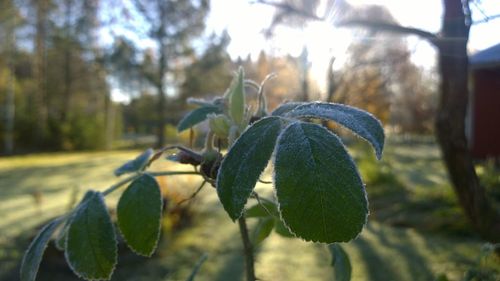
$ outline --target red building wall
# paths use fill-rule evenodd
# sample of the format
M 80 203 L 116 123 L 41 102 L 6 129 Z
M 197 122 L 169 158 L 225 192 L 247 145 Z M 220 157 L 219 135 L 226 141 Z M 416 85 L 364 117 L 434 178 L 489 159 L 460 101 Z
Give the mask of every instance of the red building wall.
M 500 67 L 495 68 L 481 69 L 474 70 L 473 75 L 473 83 L 474 87 L 473 91 L 472 130 L 472 150 L 473 156 L 478 158 L 493 157 L 500 157 Z

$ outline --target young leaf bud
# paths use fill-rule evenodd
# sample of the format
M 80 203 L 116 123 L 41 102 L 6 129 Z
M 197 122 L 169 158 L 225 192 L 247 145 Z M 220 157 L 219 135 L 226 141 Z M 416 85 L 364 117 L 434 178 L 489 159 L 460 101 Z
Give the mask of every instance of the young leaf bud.
M 209 126 L 212 132 L 214 132 L 216 136 L 222 139 L 224 139 L 228 137 L 229 131 L 231 124 L 231 122 L 227 116 L 221 114 L 215 115 L 217 114 L 209 114 L 208 117 L 209 122 Z
M 244 73 L 242 68 L 240 67 L 237 77 L 233 81 L 229 94 L 229 115 L 236 125 L 240 125 L 244 122 L 245 106 L 245 98 L 244 77 Z

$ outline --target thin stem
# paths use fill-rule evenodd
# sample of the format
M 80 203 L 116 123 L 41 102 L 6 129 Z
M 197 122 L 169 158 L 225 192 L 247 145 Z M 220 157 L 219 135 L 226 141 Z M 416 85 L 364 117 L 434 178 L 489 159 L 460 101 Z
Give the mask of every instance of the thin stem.
M 263 117 L 262 116 L 267 116 L 267 103 L 266 98 L 264 94 L 264 89 L 265 85 L 268 81 L 277 77 L 277 74 L 273 73 L 267 75 L 261 83 L 259 87 L 258 94 L 258 105 L 257 116 Z
M 204 180 L 203 181 L 201 184 L 194 193 L 192 193 L 190 197 L 184 199 L 178 202 L 177 205 L 181 205 L 181 204 L 190 200 L 191 200 L 197 196 L 197 195 L 203 188 L 207 182 L 208 181 Z
M 238 220 L 239 228 L 244 248 L 244 252 L 246 269 L 246 277 L 247 281 L 256 281 L 254 266 L 255 261 L 254 260 L 254 256 L 253 247 L 248 233 L 248 229 L 245 216 L 244 217 L 244 213 Z M 237 130 L 234 130 L 235 127 L 231 126 L 230 133 L 228 139 L 228 144 L 230 148 L 236 139 L 237 135 L 236 134 Z
M 142 175 L 142 173 L 136 173 L 114 184 L 108 188 L 104 191 L 102 193 L 103 196 L 106 196 L 127 183 L 132 181 L 136 179 Z M 163 172 L 147 172 L 152 176 L 156 177 L 158 176 L 179 175 L 199 175 L 199 173 L 195 171 L 165 171 Z
M 205 142 L 205 147 L 204 147 L 206 151 L 213 151 L 214 149 L 213 145 L 215 136 L 215 133 L 211 131 L 209 131 L 206 137 Z
M 132 181 L 139 177 L 142 174 L 136 173 L 138 174 L 134 174 L 114 184 L 101 193 L 103 194 L 101 195 L 105 196 L 113 192 L 120 187 L 126 184 L 127 183 Z
M 181 175 L 200 175 L 200 173 L 196 171 L 164 171 L 162 172 L 146 172 L 150 175 L 155 177 L 162 176 Z
M 254 192 L 252 194 L 255 199 L 256 199 L 258 203 L 271 217 L 275 217 L 275 215 L 270 212 L 267 208 L 262 202 L 260 196 L 259 197 L 258 193 Z M 270 202 L 271 201 L 263 198 L 263 200 Z
M 246 267 L 246 276 L 247 281 L 256 281 L 254 266 L 254 258 L 253 247 L 250 240 L 247 226 L 245 218 L 243 214 L 238 220 L 240 232 L 241 235 L 244 248 L 245 261 Z
M 200 162 L 201 160 L 201 155 L 200 157 L 197 153 L 190 149 L 179 145 L 175 145 L 171 146 L 167 146 L 157 151 L 151 158 L 144 168 L 145 169 L 150 166 L 153 162 L 160 158 L 163 154 L 165 152 L 169 150 L 176 149 L 180 150 L 186 153 L 195 159 L 200 158 Z

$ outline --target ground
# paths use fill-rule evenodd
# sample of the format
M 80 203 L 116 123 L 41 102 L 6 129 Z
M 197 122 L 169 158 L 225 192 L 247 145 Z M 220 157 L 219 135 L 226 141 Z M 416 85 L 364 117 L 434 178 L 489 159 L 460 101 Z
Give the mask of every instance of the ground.
M 438 151 L 432 139 L 406 139 L 396 137 L 389 138 L 382 162 L 377 162 L 366 145 L 355 142 L 349 145 L 367 184 L 371 213 L 368 224 L 357 239 L 344 245 L 351 258 L 353 269 L 353 280 L 433 280 L 440 274 L 446 274 L 449 280 L 460 280 L 467 270 L 476 266 L 483 243 L 474 235 L 458 207 L 441 162 Z M 63 213 L 89 188 L 102 190 L 118 180 L 111 173 L 120 164 L 136 156 L 140 151 L 114 151 L 110 152 L 42 154 L 4 158 L 0 159 L 0 263 L 0 280 L 17 280 L 19 262 L 25 249 L 41 223 L 52 217 Z M 120 259 L 112 280 L 185 280 L 200 257 L 207 252 L 208 258 L 195 280 L 243 280 L 243 263 L 238 228 L 223 211 L 212 188 L 206 186 L 191 206 L 193 214 L 191 226 L 174 232 L 167 230 L 154 257 L 149 259 L 139 257 L 120 247 Z M 274 233 L 258 247 L 256 270 L 260 280 L 333 280 L 329 253 L 324 245 L 304 242 L 298 239 L 287 239 Z M 40 271 L 39 280 L 76 280 L 55 250 L 49 247 Z M 174 197 L 186 197 L 198 186 L 199 178 L 183 176 L 159 179 L 160 185 Z M 500 266 L 493 256 L 481 260 L 482 267 L 499 271 Z M 187 169 L 163 161 L 153 169 Z M 264 194 L 271 192 L 271 185 L 262 185 L 257 188 Z M 117 195 L 106 199 L 111 209 L 116 205 Z M 164 229 L 170 228 L 167 220 Z

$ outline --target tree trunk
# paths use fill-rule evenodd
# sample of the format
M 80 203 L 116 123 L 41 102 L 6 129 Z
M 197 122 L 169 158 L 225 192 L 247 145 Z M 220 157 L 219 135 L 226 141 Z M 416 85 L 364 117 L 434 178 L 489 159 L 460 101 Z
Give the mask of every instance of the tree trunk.
M 333 102 L 333 97 L 335 92 L 337 88 L 334 77 L 333 65 L 335 61 L 336 57 L 332 57 L 329 62 L 328 66 L 327 75 L 327 93 L 326 102 Z
M 310 100 L 309 87 L 309 80 L 308 82 L 309 74 L 309 69 L 308 52 L 307 48 L 304 46 L 301 54 L 299 58 L 299 61 L 301 73 L 301 87 L 302 93 L 301 100 L 305 102 L 309 101 Z
M 167 35 L 165 30 L 166 26 L 167 5 L 161 1 L 157 1 L 158 7 L 160 14 L 160 24 L 157 33 L 156 37 L 158 45 L 159 54 L 158 75 L 157 88 L 159 101 L 158 104 L 158 123 L 157 142 L 156 146 L 160 148 L 164 146 L 166 142 L 165 137 L 166 113 L 166 98 L 167 98 L 164 80 L 165 73 L 168 71 L 168 64 L 167 59 L 165 42 Z
M 437 137 L 450 178 L 461 205 L 472 225 L 485 240 L 495 243 L 500 242 L 500 216 L 488 200 L 484 188 L 480 185 L 469 150 L 465 132 L 465 122 L 468 99 L 468 65 L 467 44 L 469 33 L 470 23 L 464 13 L 464 7 L 461 0 L 444 0 L 444 15 L 441 35 L 443 39 L 438 45 L 439 69 L 441 77 L 440 86 L 441 93 L 436 121 Z
M 48 0 L 37 0 L 39 1 L 34 1 L 36 6 L 36 26 L 35 45 L 34 74 L 36 81 L 37 88 L 33 97 L 33 110 L 34 114 L 33 119 L 35 123 L 34 140 L 36 140 L 35 146 L 45 145 L 48 121 L 47 95 L 46 86 L 46 63 L 45 42 L 47 34 L 47 26 Z
M 158 71 L 158 75 L 157 88 L 159 101 L 158 104 L 158 120 L 157 145 L 156 143 L 157 148 L 162 148 L 165 144 L 165 136 L 166 114 L 166 95 L 164 81 L 164 76 L 166 69 L 165 46 L 160 42 L 159 47 L 160 55 Z M 162 37 L 158 40 L 162 41 Z
M 9 76 L 8 80 L 6 100 L 5 109 L 5 123 L 4 146 L 4 150 L 7 155 L 13 154 L 14 148 L 14 138 L 15 104 L 15 63 L 14 59 L 15 41 L 15 25 L 13 22 L 11 26 L 8 27 L 8 36 L 9 40 L 8 45 L 8 50 L 11 52 L 9 60 Z
M 61 117 L 61 121 L 64 122 L 68 121 L 68 115 L 71 110 L 72 83 L 72 67 L 71 56 L 72 58 L 71 29 L 72 5 L 73 5 L 72 0 L 65 0 L 65 23 L 64 30 L 65 34 L 64 43 L 64 85 L 63 104 Z
M 114 141 L 115 125 L 115 110 L 111 96 L 107 90 L 104 95 L 104 107 L 105 129 L 105 148 L 108 150 L 112 149 L 113 139 Z

